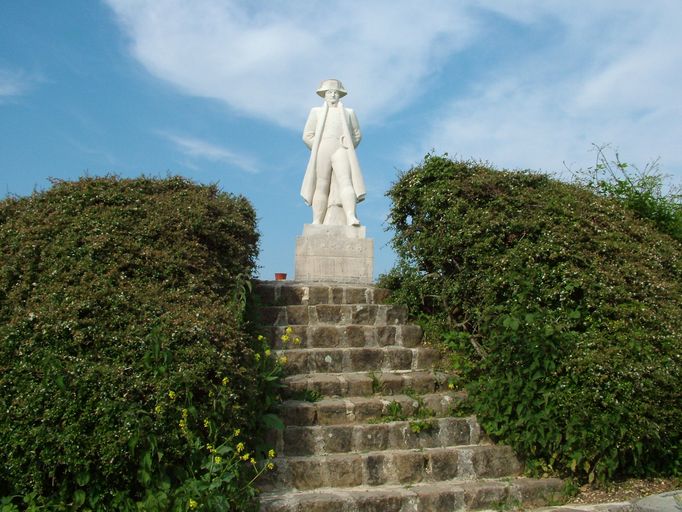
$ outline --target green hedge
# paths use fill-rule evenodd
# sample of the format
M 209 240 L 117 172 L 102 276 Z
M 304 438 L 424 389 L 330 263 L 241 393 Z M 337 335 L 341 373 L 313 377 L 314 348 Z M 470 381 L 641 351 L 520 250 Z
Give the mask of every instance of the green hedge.
M 443 340 L 452 350 L 452 365 L 468 385 L 471 403 L 487 433 L 512 445 L 536 471 L 557 471 L 589 480 L 620 476 L 682 472 L 682 245 L 613 200 L 604 199 L 587 190 L 534 173 L 497 171 L 483 164 L 428 155 L 423 163 L 402 174 L 387 194 L 393 201 L 389 219 L 399 263 L 381 282 L 394 290 L 395 300 L 409 304 L 432 338 Z
M 254 210 L 247 200 L 177 177 L 162 179 L 104 177 L 54 183 L 50 190 L 21 199 L 9 198 L 0 203 L 0 452 L 0 496 L 28 496 L 27 501 L 72 507 L 128 509 L 147 500 L 146 510 L 171 508 L 170 489 L 181 485 L 201 467 L 195 450 L 206 440 L 240 428 L 247 443 L 263 410 L 252 340 L 243 330 L 244 290 L 254 267 L 258 240 Z

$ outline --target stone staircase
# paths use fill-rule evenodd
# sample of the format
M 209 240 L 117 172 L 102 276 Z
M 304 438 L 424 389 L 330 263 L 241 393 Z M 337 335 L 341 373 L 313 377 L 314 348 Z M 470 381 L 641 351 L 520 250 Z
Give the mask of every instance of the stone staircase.
M 465 394 L 449 388 L 447 375 L 434 369 L 441 355 L 435 349 L 421 345 L 421 328 L 408 324 L 405 306 L 384 304 L 388 292 L 371 286 L 309 283 L 261 282 L 255 288 L 263 303 L 262 316 L 274 350 L 287 357 L 284 397 L 279 413 L 287 428 L 273 433 L 272 443 L 277 451 L 276 468 L 261 484 L 261 512 L 444 511 L 543 505 L 557 497 L 563 486 L 558 479 L 535 480 L 519 477 L 522 467 L 509 447 L 494 445 L 485 436 L 474 417 L 457 417 L 452 414 Z M 289 342 L 281 341 L 290 326 Z

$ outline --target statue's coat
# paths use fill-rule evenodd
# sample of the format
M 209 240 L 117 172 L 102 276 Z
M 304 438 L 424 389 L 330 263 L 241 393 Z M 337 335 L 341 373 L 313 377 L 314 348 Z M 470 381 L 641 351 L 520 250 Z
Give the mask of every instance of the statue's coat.
M 307 205 L 311 206 L 316 184 L 316 172 L 317 154 L 329 107 L 326 103 L 321 107 L 312 107 L 303 131 L 303 141 L 312 150 L 301 188 L 301 195 Z M 361 134 L 358 121 L 353 110 L 346 108 L 339 102 L 337 108 L 342 108 L 345 115 L 341 116 L 343 121 L 343 132 L 342 145 L 347 152 L 350 164 L 352 185 L 358 202 L 362 201 L 366 194 L 365 184 L 355 150 L 361 139 Z M 329 199 L 329 204 L 334 204 L 339 201 L 335 196 L 334 178 L 332 184 Z

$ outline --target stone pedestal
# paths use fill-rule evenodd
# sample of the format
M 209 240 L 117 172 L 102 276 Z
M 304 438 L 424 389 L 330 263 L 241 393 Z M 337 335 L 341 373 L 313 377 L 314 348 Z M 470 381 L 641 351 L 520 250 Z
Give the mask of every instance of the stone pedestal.
M 358 283 L 371 283 L 373 275 L 373 239 L 366 239 L 366 228 L 362 226 L 324 225 L 316 225 L 306 224 L 303 231 L 303 235 L 297 238 L 296 248 L 295 281 Z

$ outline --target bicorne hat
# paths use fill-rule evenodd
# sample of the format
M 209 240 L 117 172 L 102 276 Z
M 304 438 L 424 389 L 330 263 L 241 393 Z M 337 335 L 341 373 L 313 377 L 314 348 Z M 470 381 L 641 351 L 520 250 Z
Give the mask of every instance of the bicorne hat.
M 328 79 L 322 81 L 316 93 L 320 96 L 324 98 L 325 94 L 327 90 L 337 90 L 339 93 L 339 97 L 343 97 L 348 94 L 340 80 L 336 79 Z

